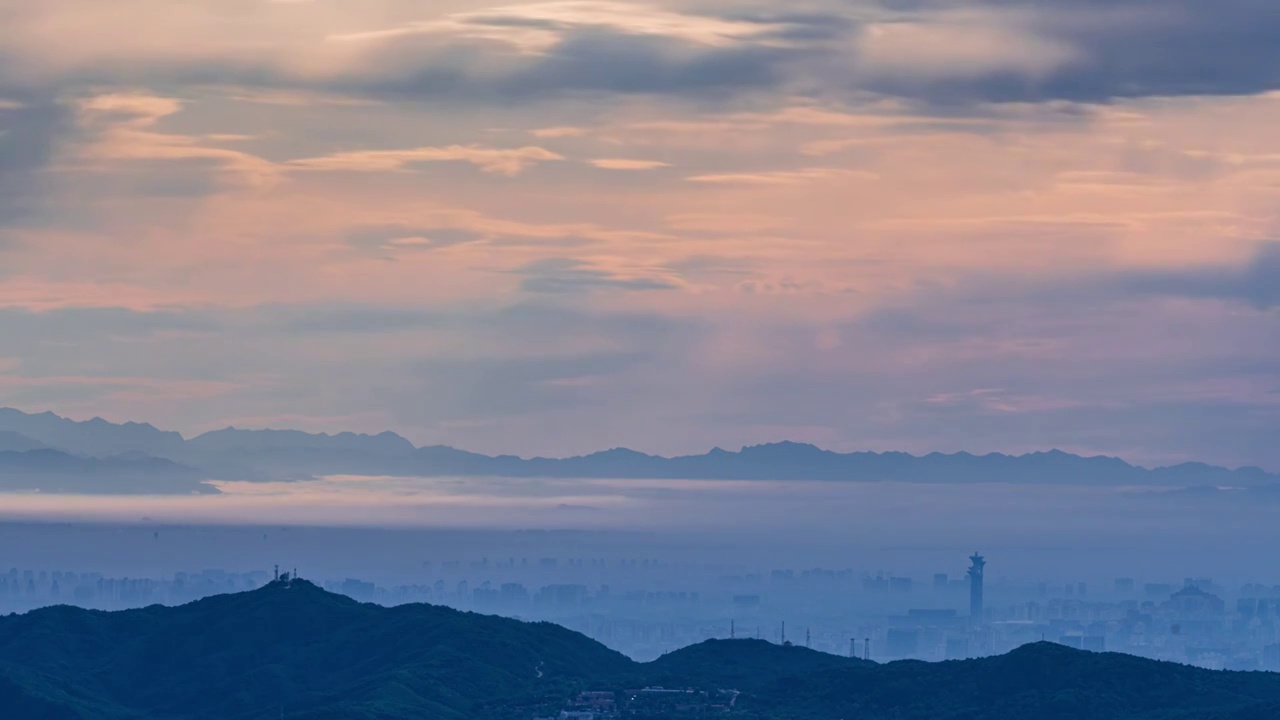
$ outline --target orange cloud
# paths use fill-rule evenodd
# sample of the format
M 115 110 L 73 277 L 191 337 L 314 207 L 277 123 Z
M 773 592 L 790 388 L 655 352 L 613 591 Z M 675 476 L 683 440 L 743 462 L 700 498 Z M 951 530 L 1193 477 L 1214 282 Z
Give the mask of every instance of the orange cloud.
M 589 164 L 601 169 L 629 171 L 639 171 L 656 169 L 670 166 L 669 163 L 659 161 L 635 159 L 615 158 L 590 159 Z
M 562 156 L 542 148 L 530 146 L 509 149 L 489 148 L 476 145 L 441 147 L 425 147 L 406 150 L 364 151 L 339 152 L 326 156 L 294 160 L 287 163 L 290 167 L 304 170 L 327 171 L 374 172 L 399 171 L 415 163 L 456 161 L 469 163 L 488 173 L 515 176 L 537 163 L 564 160 Z

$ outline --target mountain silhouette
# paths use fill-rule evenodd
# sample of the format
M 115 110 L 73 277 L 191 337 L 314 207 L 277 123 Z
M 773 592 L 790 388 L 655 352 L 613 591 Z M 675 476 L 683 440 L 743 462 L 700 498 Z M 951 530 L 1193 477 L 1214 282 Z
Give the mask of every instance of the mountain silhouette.
M 282 706 L 290 717 L 377 718 L 474 718 L 492 698 L 505 702 L 528 701 L 597 673 L 611 675 L 625 672 L 633 664 L 623 656 L 563 627 L 472 614 L 424 604 L 384 608 L 326 592 L 306 581 L 274 582 L 256 591 L 208 598 L 180 607 L 154 607 L 107 613 L 58 606 L 0 619 L 0 679 L 7 680 L 12 694 L 0 694 L 0 717 L 15 717 L 13 709 L 42 698 L 96 719 L 133 718 L 216 718 L 230 720 L 277 717 Z
M 134 451 L 102 458 L 77 456 L 51 449 L 39 449 L 22 452 L 0 451 L 0 490 L 54 493 L 114 494 L 217 494 L 217 488 L 205 481 L 209 476 L 202 471 L 165 459 Z
M 741 693 L 731 717 L 780 720 L 822 718 L 1016 720 L 1090 717 L 1123 720 L 1262 719 L 1280 707 L 1280 674 L 1212 671 L 1114 654 L 1095 654 L 1046 643 L 1029 644 L 1005 656 L 933 664 L 913 661 L 879 664 L 754 640 L 712 640 L 677 651 L 649 663 L 637 663 L 580 634 L 549 623 L 529 623 L 420 604 L 388 608 L 354 601 L 299 580 L 270 583 L 255 591 L 212 597 L 182 606 L 103 612 L 60 606 L 0 618 L 0 717 L 111 720 L 254 720 L 273 717 L 358 720 L 408 720 L 417 718 L 511 720 L 551 715 L 584 689 L 611 691 L 652 686 L 732 689 Z
M 0 452 L 26 452 L 31 450 L 46 449 L 50 447 L 43 443 L 16 432 L 4 430 L 0 430 Z
M 9 408 L 0 408 L 0 430 L 17 433 L 48 446 L 71 454 L 93 456 L 109 456 L 131 451 L 136 451 L 171 459 L 181 452 L 185 441 L 179 433 L 162 431 L 149 424 L 129 422 L 122 424 L 111 423 L 100 418 L 79 422 L 63 418 L 51 412 L 30 414 Z
M 390 432 L 373 435 L 345 432 L 332 435 L 320 433 L 314 434 L 293 430 L 250 430 L 228 428 L 200 435 L 186 442 L 180 458 L 221 477 L 241 479 L 304 479 L 325 474 L 412 474 L 414 447 L 408 440 Z
M 705 454 L 665 457 L 619 448 L 568 458 L 490 456 L 443 446 L 415 447 L 408 439 L 390 432 L 368 435 L 351 433 L 313 434 L 292 430 L 251 430 L 228 428 L 186 440 L 180 434 L 137 423 L 114 424 L 98 419 L 78 423 L 47 412 L 35 415 L 0 408 L 0 442 L 36 444 L 71 454 L 103 458 L 136 451 L 198 469 L 210 478 L 241 480 L 298 480 L 333 474 L 417 476 L 453 476 L 895 482 L 1058 484 L 1111 486 L 1222 487 L 1280 486 L 1280 476 L 1255 467 L 1229 469 L 1195 462 L 1150 469 L 1113 457 L 1085 457 L 1056 450 L 1019 455 L 966 453 L 914 455 L 901 452 L 832 452 L 806 443 L 782 442 L 744 447 L 737 452 L 715 448 Z
M 794 675 L 854 667 L 875 667 L 874 663 L 820 652 L 798 646 L 776 644 L 758 639 L 716 640 L 707 641 L 669 653 L 643 666 L 644 681 L 652 684 L 668 686 L 717 686 L 737 688 L 761 687 Z
M 1278 717 L 1280 673 L 1214 671 L 1115 653 L 1089 653 L 1044 641 L 1023 646 L 1003 656 L 937 663 L 903 661 L 886 664 L 869 671 L 818 671 L 784 679 L 756 698 L 761 717 L 846 717 L 921 720 L 944 717 L 984 720 L 1105 718 L 1109 720 L 1259 720 Z
M 221 452 L 232 451 L 259 451 L 263 452 L 296 450 L 307 451 L 336 451 L 365 453 L 371 455 L 411 455 L 416 448 L 405 438 L 390 432 L 373 435 L 345 432 L 332 435 L 323 433 L 311 434 L 293 430 L 244 430 L 232 428 L 201 434 L 187 442 L 186 448 L 201 451 Z

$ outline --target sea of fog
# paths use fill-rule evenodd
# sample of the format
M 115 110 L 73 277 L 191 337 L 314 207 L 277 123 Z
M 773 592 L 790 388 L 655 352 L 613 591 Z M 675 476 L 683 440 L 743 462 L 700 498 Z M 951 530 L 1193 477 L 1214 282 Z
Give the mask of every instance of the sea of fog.
M 1096 577 L 1211 574 L 1228 580 L 1276 582 L 1271 551 L 1280 539 L 1279 504 L 1223 494 L 1169 493 L 1147 489 L 1017 485 L 948 485 L 748 481 L 341 477 L 289 483 L 220 482 L 221 494 L 208 496 L 103 496 L 0 494 L 0 566 L 106 570 L 144 574 L 212 566 L 240 569 L 292 562 L 359 577 L 396 576 L 428 559 L 519 556 L 653 558 L 666 562 L 709 563 L 765 571 L 772 567 L 822 567 L 918 574 L 961 567 L 963 556 L 980 549 L 1000 572 L 1019 577 Z

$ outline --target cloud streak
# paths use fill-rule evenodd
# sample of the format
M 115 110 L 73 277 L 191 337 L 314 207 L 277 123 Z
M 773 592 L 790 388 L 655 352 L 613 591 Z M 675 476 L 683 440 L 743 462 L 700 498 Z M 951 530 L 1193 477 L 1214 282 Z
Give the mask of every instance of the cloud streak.
M 538 163 L 563 160 L 561 155 L 539 147 L 531 146 L 516 148 L 493 148 L 474 145 L 453 145 L 441 147 L 425 147 L 403 150 L 357 151 L 342 152 L 321 157 L 292 160 L 287 165 L 292 168 L 311 171 L 346 172 L 381 172 L 406 170 L 419 163 L 447 162 L 463 162 L 471 164 L 485 172 L 513 177 Z
M 874 173 L 838 168 L 825 168 L 820 167 L 795 170 L 781 170 L 733 173 L 714 173 L 691 176 L 686 179 L 691 182 L 711 184 L 774 185 L 790 185 L 836 179 L 876 180 L 878 176 Z
M 600 158 L 590 160 L 589 163 L 593 166 L 601 169 L 627 171 L 639 171 L 652 170 L 670 166 L 670 164 L 662 161 L 620 158 Z

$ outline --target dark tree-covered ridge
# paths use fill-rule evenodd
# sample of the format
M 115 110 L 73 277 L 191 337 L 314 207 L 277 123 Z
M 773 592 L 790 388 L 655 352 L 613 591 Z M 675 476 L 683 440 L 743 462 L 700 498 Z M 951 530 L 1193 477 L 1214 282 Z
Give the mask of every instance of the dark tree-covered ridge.
M 1089 718 L 1161 720 L 1280 718 L 1280 674 L 1211 671 L 1114 654 L 1092 654 L 1040 642 L 999 657 L 944 663 L 897 662 L 884 665 L 755 640 L 712 640 L 677 651 L 650 663 L 637 663 L 582 635 L 550 623 L 529 623 L 421 604 L 387 608 L 328 593 L 302 579 L 237 594 L 216 596 L 182 606 L 103 612 L 61 606 L 0 618 L 0 717 L 82 720 L 255 720 L 268 717 L 367 720 L 530 718 L 551 712 L 582 690 L 658 686 L 740 690 L 733 714 L 745 718 L 816 718 L 1024 720 L 1028 718 Z

